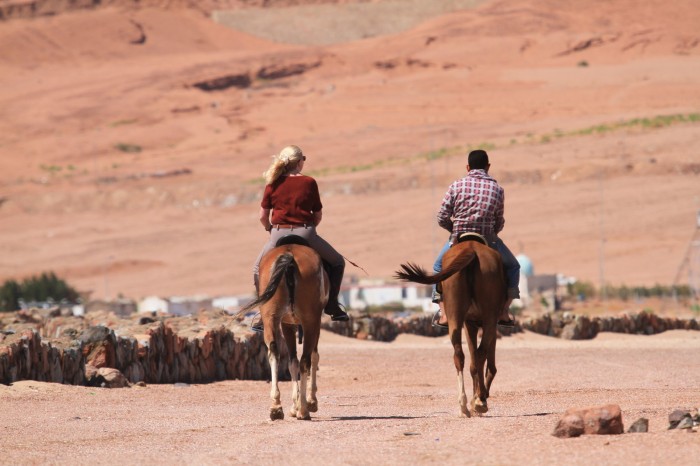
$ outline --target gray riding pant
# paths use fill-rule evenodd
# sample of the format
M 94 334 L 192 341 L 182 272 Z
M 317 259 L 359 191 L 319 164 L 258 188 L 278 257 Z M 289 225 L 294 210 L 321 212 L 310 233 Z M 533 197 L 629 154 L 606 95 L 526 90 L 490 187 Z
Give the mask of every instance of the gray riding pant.
M 316 233 L 316 228 L 313 226 L 303 226 L 291 228 L 278 228 L 273 225 L 268 241 L 263 248 L 256 260 L 253 269 L 254 276 L 259 276 L 259 267 L 262 257 L 268 252 L 275 247 L 278 240 L 285 236 L 292 234 L 303 238 L 308 241 L 310 245 L 321 257 L 324 261 L 328 262 L 331 267 L 344 267 L 344 259 L 342 255 L 335 250 L 332 246 Z

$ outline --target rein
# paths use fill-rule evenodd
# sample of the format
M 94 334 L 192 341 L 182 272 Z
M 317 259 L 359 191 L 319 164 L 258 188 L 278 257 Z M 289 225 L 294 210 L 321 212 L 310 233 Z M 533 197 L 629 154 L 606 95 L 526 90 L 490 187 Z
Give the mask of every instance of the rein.
M 368 272 L 365 269 L 358 265 L 357 264 L 346 257 L 341 255 L 344 259 L 345 260 L 355 267 L 361 270 L 368 276 L 369 276 Z

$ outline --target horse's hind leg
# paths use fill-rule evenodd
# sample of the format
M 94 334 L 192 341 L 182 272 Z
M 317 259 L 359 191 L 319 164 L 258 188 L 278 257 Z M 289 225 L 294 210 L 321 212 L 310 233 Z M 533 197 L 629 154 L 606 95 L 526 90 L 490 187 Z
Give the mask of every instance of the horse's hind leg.
M 317 383 L 316 379 L 317 375 L 319 360 L 319 356 L 317 346 L 311 354 L 310 383 L 310 392 L 307 398 L 307 405 L 309 412 L 317 412 L 318 408 L 318 402 L 316 394 L 317 392 Z
M 320 329 L 308 329 L 305 332 L 305 338 L 303 344 L 303 350 L 300 362 L 300 379 L 299 388 L 300 392 L 299 397 L 300 403 L 299 410 L 297 414 L 297 419 L 310 420 L 309 407 L 307 401 L 307 383 L 310 375 L 314 372 L 313 365 L 312 356 L 316 351 Z M 315 383 L 312 379 L 312 388 Z
M 470 371 L 473 383 L 473 397 L 470 404 L 472 411 L 476 414 L 482 414 L 488 412 L 486 390 L 484 383 L 484 364 L 486 357 L 483 336 L 478 348 L 476 344 L 477 340 L 478 329 L 477 325 L 467 322 L 466 328 L 467 330 L 467 336 L 471 357 Z
M 487 399 L 490 395 L 490 388 L 494 378 L 497 372 L 495 357 L 496 349 L 496 338 L 492 338 L 487 347 L 486 370 L 486 379 L 485 383 L 486 391 L 485 396 Z
M 267 338 L 268 327 L 266 325 L 265 329 L 267 345 L 268 345 L 268 356 L 271 373 L 271 390 L 270 394 L 272 401 L 272 405 L 270 408 L 270 420 L 279 420 L 284 418 L 284 412 L 281 403 L 280 396 L 278 375 L 279 371 L 279 357 L 278 340 L 271 339 L 271 342 Z M 273 332 L 271 329 L 270 331 L 271 335 Z
M 465 392 L 464 377 L 463 373 L 465 357 L 464 354 L 461 339 L 461 326 L 451 326 L 451 332 L 450 336 L 454 351 L 454 363 L 457 371 L 458 393 L 458 401 L 460 408 L 460 415 L 464 417 L 470 417 L 469 410 L 467 404 L 467 397 Z
M 292 386 L 292 403 L 289 412 L 289 416 L 296 417 L 299 406 L 299 362 L 297 352 L 295 337 L 295 326 L 286 325 L 282 324 L 284 337 L 289 353 L 289 371 L 291 376 Z

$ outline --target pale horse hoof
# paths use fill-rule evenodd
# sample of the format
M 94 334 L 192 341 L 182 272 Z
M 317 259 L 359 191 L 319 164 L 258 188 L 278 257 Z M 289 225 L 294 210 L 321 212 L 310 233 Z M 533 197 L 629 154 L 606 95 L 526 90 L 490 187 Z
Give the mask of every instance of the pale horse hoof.
M 304 415 L 303 416 L 300 412 L 298 413 L 297 414 L 297 419 L 300 420 L 311 420 L 310 414 L 308 412 Z
M 488 407 L 487 403 L 483 402 L 480 399 L 477 398 L 473 399 L 471 403 L 472 411 L 475 415 L 480 415 L 485 413 L 488 412 Z

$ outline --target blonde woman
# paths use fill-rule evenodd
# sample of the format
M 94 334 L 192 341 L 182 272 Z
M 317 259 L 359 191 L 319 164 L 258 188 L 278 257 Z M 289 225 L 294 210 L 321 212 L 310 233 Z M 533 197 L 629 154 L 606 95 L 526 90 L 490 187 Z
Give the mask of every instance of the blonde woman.
M 306 158 L 299 147 L 291 145 L 283 148 L 273 161 L 268 169 L 264 174 L 266 185 L 261 203 L 260 222 L 270 235 L 257 259 L 253 268 L 256 291 L 259 293 L 259 265 L 263 256 L 274 247 L 279 239 L 287 235 L 293 234 L 304 238 L 329 266 L 329 279 L 330 283 L 329 300 L 324 312 L 335 321 L 348 321 L 348 315 L 339 305 L 338 298 L 345 265 L 344 258 L 327 242 L 317 234 L 316 229 L 322 218 L 322 205 L 317 184 L 314 178 L 301 174 Z M 260 330 L 263 322 L 259 321 L 253 325 L 253 330 Z

